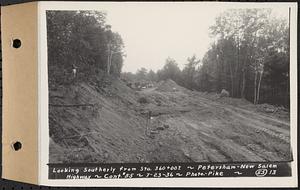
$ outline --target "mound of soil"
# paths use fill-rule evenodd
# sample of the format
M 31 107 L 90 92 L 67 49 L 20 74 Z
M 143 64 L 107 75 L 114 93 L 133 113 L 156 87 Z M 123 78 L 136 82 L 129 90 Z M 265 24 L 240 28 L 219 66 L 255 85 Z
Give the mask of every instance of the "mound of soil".
M 228 104 L 235 106 L 251 106 L 252 104 L 252 103 L 245 99 L 238 98 L 224 97 L 220 97 L 222 98 L 218 98 L 217 101 L 221 103 Z
M 112 161 L 115 162 L 128 162 L 130 161 L 139 162 L 137 155 L 138 153 L 142 158 L 146 154 L 144 146 L 145 142 L 143 142 L 145 119 L 138 115 L 133 107 L 138 104 L 139 95 L 119 79 L 108 79 L 110 84 L 105 87 L 93 84 L 85 83 L 78 83 L 68 86 L 60 86 L 50 92 L 49 105 L 49 127 L 51 140 L 50 149 L 52 153 L 50 156 L 50 163 L 85 162 L 99 162 L 104 163 Z
M 157 91 L 166 92 L 172 92 L 181 91 L 185 91 L 186 89 L 178 85 L 177 83 L 170 79 L 168 79 L 159 83 L 156 89 Z
M 278 118 L 290 121 L 290 114 L 289 109 L 286 108 L 282 106 L 277 106 L 268 104 L 266 103 L 262 103 L 264 104 L 260 104 L 256 105 L 256 110 L 262 113 L 264 113 L 275 116 Z
M 50 163 L 91 163 L 95 162 L 100 163 L 106 163 L 151 162 L 157 159 L 158 161 L 163 159 L 173 161 L 182 154 L 178 147 L 173 147 L 173 150 L 167 154 L 161 154 L 157 155 L 153 159 L 153 151 L 157 150 L 162 146 L 169 144 L 168 140 L 164 138 L 159 140 L 152 138 L 158 138 L 159 134 L 154 134 L 158 137 L 148 136 L 152 129 L 159 128 L 158 124 L 163 125 L 161 121 L 157 124 L 153 123 L 147 129 L 147 117 L 141 113 L 142 109 L 150 105 L 137 102 L 143 95 L 126 86 L 126 83 L 118 79 L 106 78 L 107 84 L 89 83 L 83 82 L 65 86 L 60 86 L 50 91 L 49 97 L 49 128 L 51 141 L 50 144 Z M 163 114 L 168 114 L 170 110 L 157 110 L 158 115 Z M 171 142 L 178 141 L 174 138 Z M 179 110 L 178 113 L 183 110 Z

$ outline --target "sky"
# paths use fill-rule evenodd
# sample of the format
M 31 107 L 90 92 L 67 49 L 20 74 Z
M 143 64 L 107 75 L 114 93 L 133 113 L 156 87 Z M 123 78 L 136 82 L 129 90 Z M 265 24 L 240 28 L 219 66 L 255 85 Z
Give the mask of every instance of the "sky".
M 187 58 L 196 55 L 200 60 L 209 48 L 210 44 L 213 40 L 209 34 L 209 27 L 214 24 L 215 18 L 222 12 L 229 8 L 235 8 L 235 6 L 215 6 L 210 4 L 190 3 L 130 3 L 128 4 L 115 4 L 112 6 L 106 6 L 100 10 L 107 13 L 107 24 L 112 25 L 112 31 L 119 33 L 124 41 L 126 56 L 124 60 L 124 64 L 122 70 L 124 72 L 135 72 L 142 67 L 156 71 L 162 68 L 167 58 L 170 57 L 176 60 L 181 70 L 187 62 Z M 279 14 L 286 16 L 288 12 L 286 7 L 278 6 L 274 10 Z

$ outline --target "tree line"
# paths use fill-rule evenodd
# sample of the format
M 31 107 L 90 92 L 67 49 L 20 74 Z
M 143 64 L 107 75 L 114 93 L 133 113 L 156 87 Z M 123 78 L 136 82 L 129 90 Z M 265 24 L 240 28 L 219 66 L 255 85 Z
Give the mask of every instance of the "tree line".
M 273 17 L 270 9 L 232 9 L 222 13 L 215 19 L 215 23 L 210 28 L 210 34 L 214 41 L 202 59 L 193 56 L 189 57 L 183 69 L 179 69 L 177 61 L 169 57 L 162 68 L 156 72 L 142 68 L 136 73 L 122 73 L 128 78 L 143 80 L 157 81 L 171 79 L 188 89 L 211 92 L 220 92 L 223 88 L 229 91 L 231 97 L 247 99 L 255 104 L 264 102 L 289 106 L 289 24 L 286 19 Z M 79 80 L 84 81 L 103 74 L 120 76 L 125 55 L 122 37 L 117 33 L 112 31 L 110 25 L 106 23 L 106 14 L 98 11 L 47 11 L 47 33 L 49 86 L 68 83 L 74 76 L 75 69 Z
M 223 89 L 229 91 L 231 97 L 247 99 L 255 104 L 262 103 L 268 103 L 282 105 L 289 107 L 289 56 L 290 52 L 289 47 L 289 24 L 286 19 L 274 17 L 271 13 L 271 9 L 233 9 L 224 12 L 217 17 L 214 25 L 210 27 L 210 34 L 214 41 L 202 59 L 192 56 L 187 59 L 187 62 L 182 70 L 178 67 L 178 63 L 173 58 L 167 58 L 163 68 L 155 72 L 151 70 L 149 72 L 143 67 L 134 74 L 130 73 L 124 73 L 123 76 L 128 78 L 141 80 L 142 79 L 157 81 L 171 79 L 188 89 L 211 92 L 219 92 Z
M 120 34 L 112 31 L 110 25 L 106 23 L 106 14 L 98 11 L 47 11 L 47 34 L 48 56 L 48 73 L 49 83 L 53 85 L 62 84 L 66 84 L 72 80 L 76 70 L 76 77 L 82 81 L 91 79 L 91 78 L 104 73 L 111 75 L 120 76 L 123 64 L 124 55 L 124 45 Z

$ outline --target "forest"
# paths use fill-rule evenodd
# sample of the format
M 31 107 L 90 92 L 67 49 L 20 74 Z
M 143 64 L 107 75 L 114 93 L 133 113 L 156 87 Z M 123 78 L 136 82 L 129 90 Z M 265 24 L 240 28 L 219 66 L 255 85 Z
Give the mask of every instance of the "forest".
M 111 26 L 106 23 L 106 14 L 98 11 L 47 11 L 48 53 L 48 63 L 49 87 L 57 85 L 71 83 L 74 69 L 78 72 L 76 79 L 81 81 L 90 80 L 102 73 L 132 80 L 138 80 L 159 81 L 167 79 L 172 79 L 178 84 L 192 90 L 220 93 L 221 89 L 226 89 L 231 97 L 247 99 L 255 104 L 262 103 L 267 103 L 289 107 L 289 24 L 286 19 L 274 17 L 271 13 L 271 9 L 231 9 L 220 14 L 215 20 L 215 24 L 210 27 L 209 31 L 213 42 L 203 58 L 199 58 L 194 55 L 188 58 L 183 69 L 180 69 L 175 59 L 168 57 L 161 69 L 156 72 L 142 68 L 135 73 L 122 73 L 122 67 L 125 56 L 124 45 L 121 35 L 111 30 Z
M 119 33 L 111 31 L 111 26 L 106 23 L 106 14 L 98 11 L 47 11 L 47 29 L 48 61 L 49 87 L 62 84 L 67 84 L 73 81 L 73 69 L 76 69 L 76 80 L 84 81 L 88 81 L 103 72 L 111 75 L 120 76 L 121 71 L 125 54 L 123 41 Z
M 125 73 L 122 75 L 126 78 L 142 80 L 143 79 L 155 81 L 164 80 L 170 78 L 180 85 L 192 90 L 220 93 L 222 89 L 226 89 L 230 93 L 230 97 L 247 99 L 255 104 L 262 103 L 267 103 L 289 107 L 289 26 L 287 20 L 279 18 L 272 17 L 270 9 L 233 9 L 222 13 L 216 19 L 214 25 L 210 27 L 210 34 L 214 41 L 202 59 L 198 58 L 194 55 L 188 58 L 183 69 L 180 69 L 177 62 L 173 58 L 167 57 L 164 67 L 156 72 L 150 70 L 149 72 L 144 68 L 139 69 L 135 74 L 129 73 Z

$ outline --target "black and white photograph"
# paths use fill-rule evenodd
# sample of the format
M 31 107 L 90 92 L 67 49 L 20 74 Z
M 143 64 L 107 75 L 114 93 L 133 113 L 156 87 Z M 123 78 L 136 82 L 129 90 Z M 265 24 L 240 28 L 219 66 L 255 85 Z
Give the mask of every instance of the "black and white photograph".
M 293 154 L 291 146 L 290 108 L 290 9 L 286 6 L 272 6 L 260 8 L 241 8 L 233 6 L 216 6 L 212 8 L 190 4 L 171 3 L 159 4 L 141 4 L 118 6 L 97 6 L 92 10 L 46 10 L 47 40 L 47 54 L 49 110 L 49 163 L 193 163 L 276 162 L 293 162 Z

